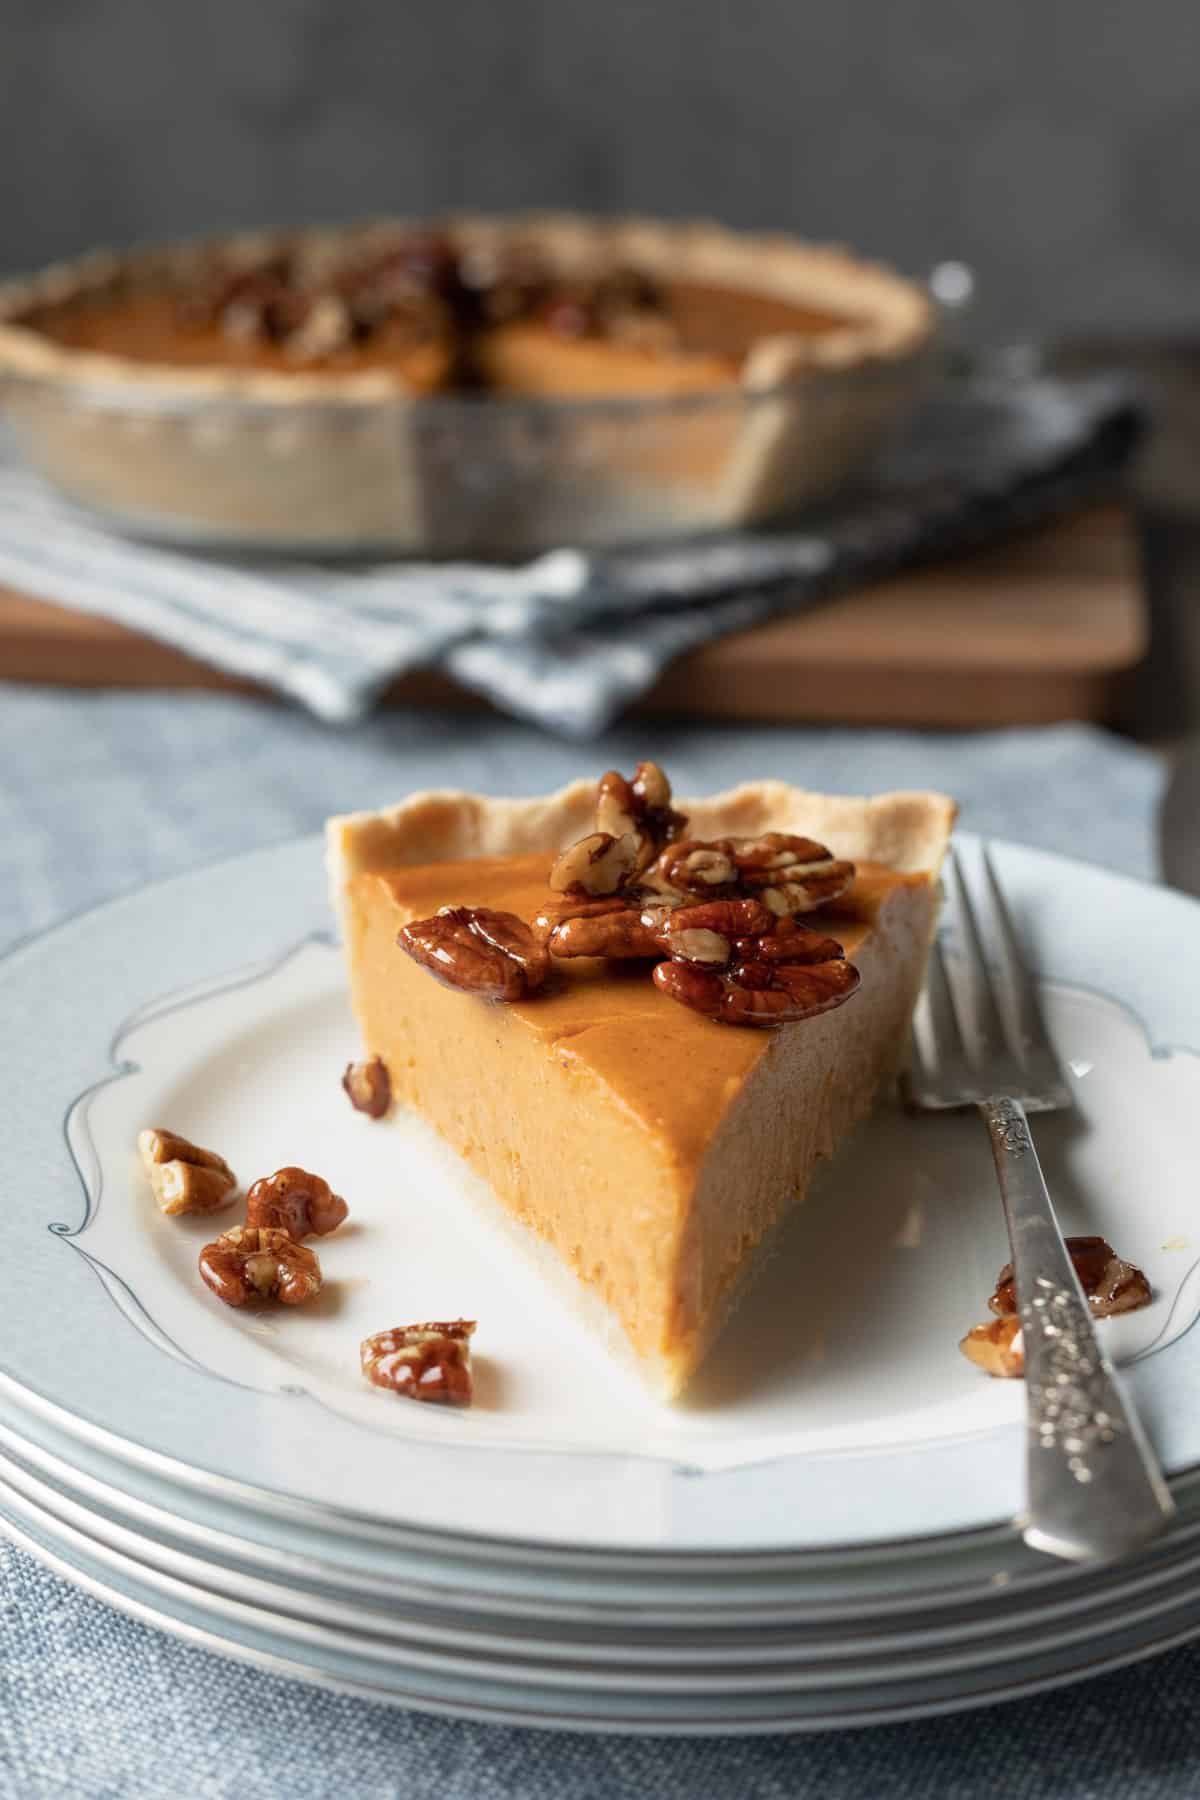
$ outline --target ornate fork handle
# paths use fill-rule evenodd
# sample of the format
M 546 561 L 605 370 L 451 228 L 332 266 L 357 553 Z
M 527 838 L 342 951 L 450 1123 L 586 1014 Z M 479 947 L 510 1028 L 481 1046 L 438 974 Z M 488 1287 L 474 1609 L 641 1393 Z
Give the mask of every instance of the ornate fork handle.
M 1095 1327 L 1057 1223 L 1023 1107 L 1016 1099 L 994 1099 L 979 1104 L 988 1128 L 1008 1225 L 1024 1348 L 1027 1414 L 1027 1541 L 1051 1553 L 1080 1560 L 1113 1558 L 1158 1534 L 1174 1512 L 1174 1505 L 1135 1415 L 1125 1405 L 1116 1371 L 1098 1342 Z

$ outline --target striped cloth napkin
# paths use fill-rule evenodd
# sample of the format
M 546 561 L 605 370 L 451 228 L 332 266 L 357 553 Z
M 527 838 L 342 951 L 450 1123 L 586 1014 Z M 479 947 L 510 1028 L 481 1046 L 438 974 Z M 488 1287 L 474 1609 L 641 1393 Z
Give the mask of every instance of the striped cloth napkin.
M 393 678 L 411 669 L 435 666 L 500 709 L 575 740 L 596 736 L 685 651 L 914 562 L 983 542 L 1077 504 L 1112 486 L 1137 437 L 1140 410 L 1127 381 L 1115 376 L 946 385 L 866 490 L 798 528 L 727 536 L 647 549 L 598 554 L 560 548 L 519 567 L 393 562 L 343 568 L 303 562 L 218 559 L 127 541 L 89 521 L 8 457 L 0 461 L 0 582 L 127 625 L 227 672 L 269 686 L 331 724 L 351 724 L 371 709 Z

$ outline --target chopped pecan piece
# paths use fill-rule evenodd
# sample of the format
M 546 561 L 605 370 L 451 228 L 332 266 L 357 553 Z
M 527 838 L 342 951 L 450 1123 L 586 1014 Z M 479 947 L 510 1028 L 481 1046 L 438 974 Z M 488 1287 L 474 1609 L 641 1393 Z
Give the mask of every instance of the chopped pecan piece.
M 1002 1378 L 1023 1377 L 1025 1368 L 1023 1338 L 1020 1322 L 1014 1314 L 974 1326 L 961 1341 L 959 1347 L 967 1358 L 992 1376 Z
M 322 1274 L 317 1255 L 282 1230 L 238 1226 L 204 1247 L 199 1256 L 199 1271 L 206 1285 L 226 1304 L 237 1308 L 256 1301 L 272 1301 L 291 1306 L 304 1303 L 321 1292 Z
M 431 918 L 412 922 L 399 930 L 397 944 L 445 985 L 486 999 L 514 1002 L 539 989 L 549 971 L 549 957 L 544 947 L 537 942 L 530 927 L 515 915 L 483 908 L 447 907 Z
M 1152 1292 L 1148 1279 L 1141 1269 L 1117 1256 L 1111 1245 L 1102 1236 L 1084 1236 L 1066 1237 L 1066 1246 L 1093 1316 L 1103 1317 L 1138 1309 L 1152 1303 Z M 1007 1263 L 999 1274 L 995 1291 L 988 1301 L 990 1311 L 1002 1317 L 1017 1313 L 1012 1263 Z
M 298 1167 L 288 1166 L 254 1182 L 248 1191 L 246 1201 L 246 1226 L 286 1233 L 296 1241 L 310 1235 L 327 1235 L 344 1222 L 350 1211 L 344 1199 L 333 1193 L 325 1180 Z
M 626 885 L 635 871 L 638 859 L 638 839 L 632 831 L 618 836 L 603 832 L 594 832 L 577 841 L 558 856 L 550 870 L 549 885 L 556 892 L 601 896 L 614 894 Z
M 223 1158 L 174 1133 L 151 1127 L 138 1133 L 138 1150 L 161 1211 L 170 1217 L 193 1212 L 210 1213 L 229 1205 L 236 1196 L 237 1178 Z
M 420 1401 L 469 1406 L 472 1396 L 470 1338 L 477 1326 L 474 1321 L 459 1320 L 450 1322 L 431 1322 L 393 1328 L 366 1338 L 360 1346 L 361 1371 L 372 1384 Z
M 374 1119 L 382 1118 L 388 1111 L 391 1103 L 391 1087 L 388 1069 L 380 1057 L 376 1056 L 368 1060 L 352 1062 L 347 1065 L 342 1077 L 342 1086 L 355 1109 Z

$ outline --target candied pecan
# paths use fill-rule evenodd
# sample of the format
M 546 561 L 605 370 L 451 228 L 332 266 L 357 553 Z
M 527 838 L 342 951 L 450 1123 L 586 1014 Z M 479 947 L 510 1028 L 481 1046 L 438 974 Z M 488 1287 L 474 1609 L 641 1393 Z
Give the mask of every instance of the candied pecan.
M 373 1385 L 386 1388 L 419 1401 L 461 1405 L 470 1405 L 472 1394 L 470 1339 L 476 1328 L 475 1321 L 460 1320 L 447 1322 L 431 1322 L 393 1328 L 366 1338 L 359 1347 L 362 1372 Z
M 648 872 L 647 881 L 684 893 L 731 896 L 739 894 L 755 895 L 778 917 L 788 917 L 815 909 L 842 895 L 854 881 L 854 864 L 833 858 L 827 848 L 813 840 L 792 834 L 769 833 L 754 839 L 682 840 L 667 846 Z
M 388 1111 L 391 1103 L 391 1088 L 389 1072 L 381 1057 L 376 1056 L 368 1060 L 352 1062 L 347 1065 L 342 1076 L 342 1086 L 355 1109 L 374 1119 L 382 1118 Z
M 1141 1269 L 1117 1256 L 1111 1245 L 1103 1236 L 1070 1236 L 1064 1241 L 1093 1316 L 1102 1317 L 1138 1309 L 1151 1303 L 1152 1292 L 1148 1279 Z M 1010 1261 L 1000 1272 L 994 1292 L 988 1302 L 991 1312 L 1004 1317 L 1017 1313 L 1013 1267 Z
M 332 354 L 350 342 L 353 334 L 353 320 L 347 305 L 336 294 L 315 295 L 283 343 L 289 357 L 299 361 L 313 361 Z
M 683 913 L 675 915 L 668 926 L 666 934 L 671 956 L 678 961 L 711 968 L 723 968 L 729 963 L 732 950 L 731 939 L 716 930 L 688 923 L 686 908 Z
M 639 846 L 636 834 L 628 832 L 618 836 L 605 832 L 595 832 L 584 837 L 560 853 L 550 870 L 549 885 L 556 892 L 573 892 L 594 896 L 611 895 L 626 885 L 633 874 L 638 860 Z
M 246 1226 L 253 1228 L 265 1228 L 286 1233 L 296 1241 L 310 1235 L 328 1235 L 344 1222 L 350 1210 L 343 1198 L 331 1191 L 329 1184 L 320 1177 L 295 1166 L 288 1166 L 254 1182 L 246 1195 Z
M 776 924 L 775 916 L 757 899 L 728 899 L 684 906 L 673 912 L 666 928 L 671 948 L 683 933 L 699 929 L 718 933 L 731 941 L 741 943 L 772 932 Z
M 664 847 L 686 827 L 686 818 L 671 807 L 671 783 L 657 763 L 643 761 L 637 765 L 631 781 L 612 769 L 602 776 L 598 785 L 596 819 L 597 830 L 619 837 L 630 834 L 636 837 L 638 846 L 634 874 L 639 875 L 649 868 Z
M 670 783 L 659 765 L 645 761 L 638 764 L 631 781 L 613 769 L 603 774 L 597 786 L 595 830 L 564 850 L 551 868 L 550 885 L 555 891 L 595 896 L 615 894 L 647 871 L 663 849 L 686 826 L 686 819 L 672 808 Z
M 834 858 L 826 847 L 806 837 L 780 833 L 768 833 L 755 840 L 734 840 L 733 855 L 740 886 L 758 893 L 773 912 L 784 917 L 811 911 L 839 897 L 854 882 L 854 864 Z
M 445 985 L 487 999 L 514 1002 L 539 989 L 549 970 L 549 956 L 528 925 L 513 914 L 482 908 L 446 907 L 432 918 L 414 921 L 400 928 L 397 944 Z
M 646 923 L 636 902 L 619 909 L 607 910 L 601 913 L 579 914 L 566 918 L 553 929 L 548 946 L 552 955 L 559 958 L 596 957 L 612 960 L 657 958 L 665 955 L 666 947 L 662 927 Z
M 558 927 L 569 920 L 594 918 L 628 911 L 633 903 L 631 895 L 623 893 L 589 899 L 581 898 L 566 898 L 544 904 L 530 921 L 530 928 L 536 941 L 548 947 L 553 934 Z
M 601 777 L 598 784 L 595 822 L 597 831 L 615 837 L 635 832 L 637 828 L 639 807 L 631 783 L 616 771 L 610 770 Z
M 179 1135 L 162 1129 L 150 1128 L 138 1133 L 138 1150 L 160 1208 L 168 1217 L 192 1212 L 207 1213 L 219 1210 L 232 1202 L 236 1195 L 237 1183 L 235 1175 L 223 1158 L 192 1143 Z
M 990 1375 L 1001 1378 L 1015 1378 L 1023 1376 L 1025 1367 L 1023 1336 L 1019 1320 L 1014 1314 L 974 1326 L 960 1342 L 959 1348 L 967 1358 Z
M 652 978 L 656 986 L 671 998 L 691 1009 L 716 1019 L 721 1016 L 724 998 L 729 984 L 722 974 L 693 963 L 671 961 L 658 963 L 653 970 Z
M 321 1292 L 322 1274 L 317 1255 L 282 1230 L 244 1226 L 231 1229 L 203 1248 L 199 1258 L 199 1272 L 206 1285 L 226 1304 L 236 1308 L 255 1301 L 275 1301 L 285 1305 L 300 1305 Z
M 652 978 L 661 991 L 692 1009 L 729 1024 L 767 1028 L 802 1021 L 843 1004 L 858 990 L 859 972 L 840 955 L 824 962 L 803 964 L 755 962 L 736 963 L 727 971 L 717 972 L 679 961 L 658 963 Z
M 683 894 L 707 896 L 733 886 L 736 874 L 728 840 L 710 843 L 693 839 L 681 839 L 666 847 L 648 872 L 650 880 Z
M 745 963 L 785 963 L 794 964 L 823 963 L 841 958 L 845 952 L 836 940 L 786 918 L 774 920 L 774 930 L 751 937 L 736 938 L 733 948 L 735 961 Z

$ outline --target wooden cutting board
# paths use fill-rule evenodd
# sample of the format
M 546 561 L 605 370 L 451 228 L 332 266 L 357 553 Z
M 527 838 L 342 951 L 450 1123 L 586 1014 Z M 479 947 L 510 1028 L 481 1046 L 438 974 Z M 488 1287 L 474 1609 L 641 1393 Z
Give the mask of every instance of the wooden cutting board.
M 1111 721 L 1119 710 L 1124 679 L 1145 653 L 1146 625 L 1136 534 L 1125 509 L 1097 508 L 980 552 L 841 595 L 799 616 L 780 619 L 683 657 L 669 669 L 638 710 L 760 720 L 911 724 L 947 727 L 1039 723 L 1068 719 Z M 0 678 L 86 687 L 247 688 L 175 650 L 115 624 L 54 606 L 51 596 L 31 596 L 0 589 Z M 482 705 L 439 674 L 419 673 L 398 680 L 388 698 L 404 704 Z

